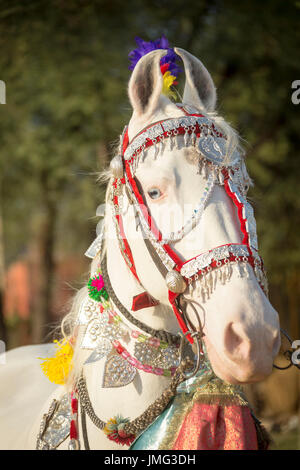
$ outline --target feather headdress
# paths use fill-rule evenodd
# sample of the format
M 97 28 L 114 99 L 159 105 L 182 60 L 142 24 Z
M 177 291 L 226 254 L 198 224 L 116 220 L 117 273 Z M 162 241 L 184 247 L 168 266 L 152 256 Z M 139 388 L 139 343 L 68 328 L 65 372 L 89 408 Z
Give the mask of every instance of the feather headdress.
M 174 50 L 175 49 L 170 48 L 168 39 L 163 35 L 162 37 L 156 40 L 152 41 L 145 41 L 137 36 L 135 39 L 138 47 L 130 52 L 128 57 L 129 57 L 131 63 L 129 67 L 130 71 L 134 69 L 138 61 L 145 55 L 154 50 L 161 49 L 167 49 L 168 51 L 166 55 L 161 59 L 160 66 L 163 77 L 163 86 L 162 93 L 168 96 L 176 99 L 176 94 L 172 88 L 173 86 L 178 84 L 177 80 L 178 74 L 182 72 L 182 69 L 178 66 L 176 62 L 178 58 Z

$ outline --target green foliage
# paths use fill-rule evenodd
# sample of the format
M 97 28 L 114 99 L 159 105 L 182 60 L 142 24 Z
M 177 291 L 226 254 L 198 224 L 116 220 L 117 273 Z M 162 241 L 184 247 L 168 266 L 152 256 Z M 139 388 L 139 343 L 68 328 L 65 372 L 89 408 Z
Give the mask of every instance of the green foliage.
M 134 46 L 135 35 L 151 40 L 165 33 L 172 44 L 188 49 L 202 60 L 211 72 L 219 91 L 218 111 L 238 129 L 247 143 L 248 166 L 255 185 L 251 193 L 256 212 L 260 245 L 272 282 L 280 284 L 294 270 L 300 270 L 298 219 L 300 200 L 297 192 L 299 177 L 299 107 L 291 103 L 291 82 L 299 78 L 299 2 L 274 0 L 244 2 L 213 0 L 209 1 L 149 0 L 128 2 L 97 0 L 90 2 L 79 0 L 52 1 L 38 0 L 27 2 L 2 0 L 0 15 L 1 78 L 7 84 L 7 104 L 0 107 L 0 166 L 4 208 L 6 251 L 8 260 L 15 258 L 34 238 L 37 227 L 47 205 L 55 206 L 57 211 L 56 247 L 63 250 L 74 249 L 84 251 L 95 222 L 90 220 L 103 196 L 103 188 L 97 188 L 93 174 L 106 165 L 111 144 L 118 136 L 131 113 L 125 90 L 129 76 L 127 54 Z

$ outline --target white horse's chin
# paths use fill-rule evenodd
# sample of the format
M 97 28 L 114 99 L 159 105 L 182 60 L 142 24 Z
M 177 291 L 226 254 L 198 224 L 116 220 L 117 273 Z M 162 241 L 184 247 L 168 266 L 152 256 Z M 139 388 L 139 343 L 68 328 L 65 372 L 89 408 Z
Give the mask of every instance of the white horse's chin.
M 254 363 L 250 360 L 248 361 L 234 362 L 228 358 L 227 358 L 225 354 L 221 355 L 206 336 L 204 340 L 210 362 L 215 374 L 221 379 L 232 384 L 246 384 L 259 382 L 265 379 L 271 374 L 273 365 L 273 355 L 269 353 L 265 360 Z

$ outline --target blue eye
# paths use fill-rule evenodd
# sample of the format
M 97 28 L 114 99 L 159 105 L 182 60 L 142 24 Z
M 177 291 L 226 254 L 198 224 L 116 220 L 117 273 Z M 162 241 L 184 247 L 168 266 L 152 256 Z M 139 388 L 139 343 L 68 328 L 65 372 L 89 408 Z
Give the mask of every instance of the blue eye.
M 148 192 L 149 197 L 152 199 L 156 199 L 160 198 L 162 194 L 160 190 L 157 188 L 151 188 Z

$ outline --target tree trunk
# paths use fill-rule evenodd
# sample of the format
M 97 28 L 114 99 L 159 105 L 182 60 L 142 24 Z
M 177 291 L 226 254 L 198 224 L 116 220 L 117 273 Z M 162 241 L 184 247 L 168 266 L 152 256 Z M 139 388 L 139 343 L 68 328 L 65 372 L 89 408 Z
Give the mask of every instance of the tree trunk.
M 38 242 L 38 282 L 37 297 L 34 303 L 34 310 L 32 314 L 32 340 L 35 344 L 49 341 L 49 333 L 51 332 L 53 319 L 51 310 L 52 304 L 52 287 L 54 275 L 54 266 L 55 268 L 54 255 L 55 229 L 56 224 L 57 208 L 55 203 L 49 199 L 47 192 L 47 184 L 44 188 L 44 207 L 45 211 L 41 222 L 39 234 L 37 244 Z
M 0 184 L 0 339 L 6 343 L 8 339 L 7 336 L 7 331 L 5 323 L 4 312 L 4 300 L 5 278 L 5 261 L 4 252 L 5 254 L 4 245 L 3 220 L 2 207 L 2 188 Z

